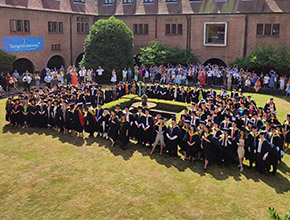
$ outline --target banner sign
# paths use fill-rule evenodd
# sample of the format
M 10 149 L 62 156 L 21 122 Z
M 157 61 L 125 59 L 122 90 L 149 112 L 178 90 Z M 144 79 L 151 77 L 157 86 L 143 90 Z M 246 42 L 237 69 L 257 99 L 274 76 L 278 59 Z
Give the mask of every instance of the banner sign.
M 2 37 L 2 50 L 6 52 L 18 52 L 35 51 L 44 50 L 44 38 L 42 37 Z

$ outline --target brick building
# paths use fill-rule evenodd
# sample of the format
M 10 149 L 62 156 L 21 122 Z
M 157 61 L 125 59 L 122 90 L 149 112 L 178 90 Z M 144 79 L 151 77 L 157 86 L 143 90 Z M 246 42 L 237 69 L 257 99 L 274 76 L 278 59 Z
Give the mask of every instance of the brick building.
M 92 24 L 98 19 L 113 15 L 122 20 L 134 31 L 134 37 L 135 53 L 138 53 L 138 48 L 149 44 L 152 40 L 157 39 L 164 44 L 172 47 L 176 46 L 189 51 L 198 56 L 201 63 L 212 62 L 228 64 L 236 58 L 245 56 L 250 53 L 253 47 L 263 42 L 275 42 L 290 45 L 290 0 L 284 0 L 0 0 L 0 9 L 1 37 L 0 41 L 1 49 L 17 56 L 14 66 L 21 72 L 25 69 L 32 71 L 36 69 L 40 70 L 44 67 L 76 65 L 82 57 L 83 51 L 83 42 Z

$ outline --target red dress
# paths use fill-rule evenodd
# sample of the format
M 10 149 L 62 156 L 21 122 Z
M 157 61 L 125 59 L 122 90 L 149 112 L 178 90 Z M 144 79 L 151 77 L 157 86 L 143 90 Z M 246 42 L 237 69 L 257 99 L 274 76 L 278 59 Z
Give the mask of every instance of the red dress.
M 74 85 L 78 85 L 77 74 L 78 73 L 72 73 L 72 84 Z
M 200 76 L 200 85 L 204 86 L 206 81 L 206 74 L 205 73 L 201 73 Z

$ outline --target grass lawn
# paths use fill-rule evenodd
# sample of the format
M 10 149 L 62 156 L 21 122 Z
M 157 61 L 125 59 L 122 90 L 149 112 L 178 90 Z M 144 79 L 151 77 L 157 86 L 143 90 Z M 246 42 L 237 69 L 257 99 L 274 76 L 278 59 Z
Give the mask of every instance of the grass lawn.
M 290 200 L 290 155 L 286 154 L 276 176 L 261 176 L 253 170 L 246 169 L 243 173 L 239 172 L 237 167 L 224 168 L 213 165 L 209 166 L 207 174 L 203 170 L 203 164 L 190 163 L 180 160 L 162 157 L 156 152 L 153 156 L 149 156 L 149 148 L 142 148 L 131 143 L 127 150 L 123 151 L 116 147 L 111 149 L 109 142 L 98 138 L 90 139 L 86 136 L 85 140 L 59 134 L 51 130 L 41 129 L 25 129 L 8 127 L 4 119 L 4 110 L 5 100 L 0 100 L 0 219 L 98 219 L 256 219 L 270 219 L 266 211 L 269 206 L 276 208 L 281 215 L 288 211 Z M 275 98 L 279 118 L 281 122 L 290 111 L 290 103 L 282 99 Z M 263 105 L 270 96 L 264 95 L 251 94 L 259 107 Z

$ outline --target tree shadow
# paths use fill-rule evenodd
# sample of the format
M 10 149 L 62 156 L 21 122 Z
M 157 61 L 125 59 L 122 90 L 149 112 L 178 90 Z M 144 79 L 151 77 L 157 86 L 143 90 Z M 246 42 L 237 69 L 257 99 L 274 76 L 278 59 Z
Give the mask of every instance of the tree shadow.
M 241 181 L 241 177 L 243 176 L 256 182 L 262 182 L 274 189 L 278 194 L 282 194 L 290 190 L 290 184 L 289 179 L 280 174 L 290 175 L 290 169 L 286 163 L 282 161 L 278 166 L 278 170 L 282 173 L 277 172 L 275 176 L 269 175 L 262 175 L 256 172 L 254 168 L 250 168 L 246 165 L 244 166 L 245 170 L 241 173 L 235 164 L 228 166 L 230 167 L 219 166 L 214 163 L 210 163 L 206 171 L 203 170 L 204 161 L 193 162 L 185 161 L 180 157 L 176 160 L 172 157 L 167 157 L 165 152 L 161 157 L 159 154 L 159 148 L 157 147 L 152 155 L 150 155 L 151 147 L 141 147 L 141 145 L 137 145 L 133 140 L 129 143 L 126 150 L 122 150 L 118 141 L 115 147 L 111 147 L 111 141 L 99 137 L 91 138 L 87 137 L 81 138 L 74 137 L 57 132 L 51 129 L 39 128 L 17 128 L 6 124 L 3 128 L 3 133 L 22 134 L 34 135 L 32 134 L 44 135 L 56 138 L 63 143 L 68 143 L 78 147 L 90 146 L 96 143 L 101 147 L 108 149 L 114 156 L 121 156 L 125 160 L 129 160 L 135 152 L 139 152 L 143 157 L 147 157 L 161 165 L 167 168 L 174 167 L 180 172 L 183 172 L 187 169 L 202 176 L 209 174 L 218 181 L 223 181 L 229 178 L 232 178 L 236 181 Z

